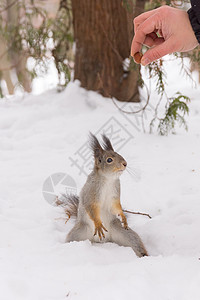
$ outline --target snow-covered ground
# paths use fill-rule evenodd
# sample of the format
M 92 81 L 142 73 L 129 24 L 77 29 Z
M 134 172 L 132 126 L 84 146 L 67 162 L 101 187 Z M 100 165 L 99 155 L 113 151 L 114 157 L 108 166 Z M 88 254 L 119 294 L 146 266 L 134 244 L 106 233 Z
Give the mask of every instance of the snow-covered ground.
M 178 75 L 177 67 L 172 63 L 168 67 L 169 92 L 171 96 L 178 90 L 191 97 L 190 112 L 188 120 L 189 132 L 177 128 L 177 134 L 164 137 L 154 134 L 143 133 L 140 117 L 122 115 L 110 101 L 93 92 L 88 92 L 79 87 L 78 82 L 70 83 L 64 92 L 58 93 L 54 90 L 38 95 L 17 96 L 0 101 L 0 273 L 1 299 L 6 300 L 59 300 L 70 299 L 91 300 L 95 299 L 180 300 L 199 300 L 200 294 L 200 123 L 200 88 L 192 89 L 190 83 Z M 112 244 L 92 244 L 88 241 L 68 244 L 64 243 L 66 235 L 73 225 L 73 219 L 65 225 L 65 216 L 61 208 L 54 207 L 44 200 L 42 191 L 44 182 L 50 175 L 63 173 L 74 180 L 79 192 L 86 179 L 84 172 L 88 173 L 87 163 L 91 162 L 91 154 L 87 152 L 86 142 L 89 130 L 98 135 L 104 130 L 110 136 L 115 146 L 128 162 L 130 173 L 126 172 L 121 177 L 123 207 L 130 210 L 149 213 L 153 219 L 137 215 L 128 215 L 129 226 L 141 236 L 150 256 L 138 259 L 131 249 Z M 154 92 L 151 98 L 152 106 L 158 97 Z

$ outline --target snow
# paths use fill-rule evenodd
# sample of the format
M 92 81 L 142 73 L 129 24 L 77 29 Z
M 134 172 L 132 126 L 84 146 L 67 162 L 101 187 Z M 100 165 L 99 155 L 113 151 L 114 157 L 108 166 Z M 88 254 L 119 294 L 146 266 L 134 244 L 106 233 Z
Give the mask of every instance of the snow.
M 136 116 L 124 116 L 118 111 L 111 101 L 93 92 L 82 89 L 78 82 L 70 83 L 63 93 L 57 93 L 55 89 L 36 95 L 16 95 L 0 101 L 0 266 L 1 298 L 5 300 L 29 300 L 96 299 L 178 300 L 199 299 L 200 291 L 200 220 L 199 216 L 200 200 L 200 139 L 199 126 L 200 116 L 199 87 L 192 89 L 190 83 L 178 74 L 178 68 L 172 63 L 167 65 L 169 82 L 168 91 L 171 96 L 178 90 L 191 97 L 190 114 L 187 119 L 189 131 L 177 128 L 177 134 L 163 137 L 155 133 L 151 135 L 142 131 L 141 118 Z M 61 208 L 54 207 L 44 200 L 42 192 L 44 182 L 51 174 L 62 173 L 70 175 L 76 182 L 78 193 L 86 180 L 86 175 L 71 161 L 79 159 L 78 152 L 86 143 L 89 131 L 99 134 L 108 129 L 118 129 L 124 140 L 120 141 L 114 139 L 113 143 L 128 162 L 130 174 L 126 172 L 121 176 L 122 198 L 123 207 L 130 210 L 149 213 L 153 219 L 144 216 L 128 215 L 128 223 L 141 237 L 149 253 L 150 257 L 138 258 L 131 249 L 112 244 L 92 244 L 88 241 L 82 242 L 64 243 L 67 234 L 74 224 L 72 219 L 65 224 L 66 217 Z M 153 91 L 151 99 L 152 106 L 157 99 L 157 95 Z M 147 122 L 152 112 L 148 111 L 145 121 L 147 129 Z M 47 83 L 40 91 L 45 91 Z M 88 160 L 92 156 L 88 153 Z M 89 173 L 87 167 L 84 172 Z

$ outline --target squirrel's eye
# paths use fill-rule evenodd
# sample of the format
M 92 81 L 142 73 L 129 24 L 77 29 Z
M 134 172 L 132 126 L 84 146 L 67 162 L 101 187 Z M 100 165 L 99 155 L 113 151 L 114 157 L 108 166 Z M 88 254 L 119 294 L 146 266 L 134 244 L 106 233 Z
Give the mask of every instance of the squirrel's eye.
M 107 161 L 109 163 L 110 163 L 114 160 L 112 158 L 108 158 Z

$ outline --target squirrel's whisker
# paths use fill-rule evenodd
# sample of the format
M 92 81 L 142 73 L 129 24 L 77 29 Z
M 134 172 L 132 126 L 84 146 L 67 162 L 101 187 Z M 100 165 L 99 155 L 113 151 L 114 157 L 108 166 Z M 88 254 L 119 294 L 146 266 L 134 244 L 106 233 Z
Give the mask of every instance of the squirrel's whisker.
M 132 177 L 137 181 L 139 181 L 141 178 L 140 171 L 136 169 L 133 169 L 129 167 L 127 167 L 126 170 L 131 176 Z

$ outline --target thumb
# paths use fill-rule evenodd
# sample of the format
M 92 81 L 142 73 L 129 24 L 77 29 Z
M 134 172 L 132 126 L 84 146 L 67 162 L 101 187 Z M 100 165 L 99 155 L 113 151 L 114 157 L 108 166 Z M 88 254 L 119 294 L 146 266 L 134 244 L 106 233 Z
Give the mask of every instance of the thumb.
M 171 38 L 170 38 L 166 41 L 165 41 L 161 44 L 152 48 L 147 51 L 146 52 L 143 56 L 141 62 L 142 65 L 145 66 L 154 61 L 157 60 L 166 55 L 169 54 L 170 54 L 177 50 L 176 49 L 175 44 Z

